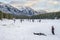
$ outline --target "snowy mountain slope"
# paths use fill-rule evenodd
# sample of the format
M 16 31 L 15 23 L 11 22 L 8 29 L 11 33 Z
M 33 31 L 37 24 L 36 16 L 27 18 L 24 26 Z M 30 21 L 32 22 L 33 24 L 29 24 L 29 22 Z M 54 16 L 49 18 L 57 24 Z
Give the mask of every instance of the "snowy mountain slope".
M 35 12 L 32 8 L 28 7 L 21 7 L 19 10 L 23 12 L 24 15 L 24 13 L 27 14 L 28 16 L 32 15 L 35 15 Z
M 19 9 L 16 8 L 8 4 L 7 4 L 0 2 L 0 11 L 1 11 L 5 13 L 9 13 L 17 15 L 24 15 L 28 16 L 37 15 L 43 13 L 43 10 L 41 13 L 40 11 L 38 12 L 29 7 L 22 7 Z
M 43 14 L 47 13 L 47 11 L 41 10 L 37 10 L 38 14 Z
M 8 4 L 0 4 L 0 11 L 7 13 L 15 14 L 19 15 L 16 13 L 19 13 L 20 10 L 16 9 L 18 8 L 15 8 Z

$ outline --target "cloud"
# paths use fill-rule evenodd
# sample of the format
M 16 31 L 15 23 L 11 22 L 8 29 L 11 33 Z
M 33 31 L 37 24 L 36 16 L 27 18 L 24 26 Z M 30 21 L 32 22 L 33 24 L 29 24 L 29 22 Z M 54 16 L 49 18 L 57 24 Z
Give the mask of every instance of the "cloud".
M 24 6 L 29 6 L 30 7 L 34 5 L 36 3 L 34 2 L 30 2 L 32 1 L 25 3 Z
M 53 0 L 47 2 L 50 4 L 51 4 L 55 5 L 60 4 L 59 1 L 51 1 Z
M 17 7 L 20 6 L 29 6 L 30 7 L 36 4 L 38 2 L 36 1 L 29 0 L 27 1 L 11 1 L 10 4 Z
M 21 6 L 25 6 L 32 7 L 34 9 L 39 9 L 52 11 L 55 10 L 53 11 L 58 10 L 60 9 L 60 0 L 14 0 L 16 1 L 13 0 L 9 3 L 13 6 L 19 8 Z
M 34 6 L 38 3 L 43 1 L 45 0 L 27 0 L 19 1 L 15 0 L 14 2 L 13 0 L 9 3 L 12 5 L 16 7 L 22 6 L 26 6 L 30 7 Z

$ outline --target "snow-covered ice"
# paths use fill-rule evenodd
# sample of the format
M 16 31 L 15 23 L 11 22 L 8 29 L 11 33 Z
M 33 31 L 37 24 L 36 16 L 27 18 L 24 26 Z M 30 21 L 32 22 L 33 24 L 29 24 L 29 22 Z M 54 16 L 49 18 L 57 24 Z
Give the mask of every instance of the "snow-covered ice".
M 35 19 L 35 21 L 33 22 L 29 20 L 25 19 L 25 20 L 21 22 L 20 19 L 16 19 L 15 24 L 13 20 L 12 20 L 5 19 L 1 21 L 0 19 L 0 40 L 60 40 L 60 19 L 41 19 L 41 22 L 37 22 L 39 21 L 39 19 Z M 42 36 L 44 35 L 40 36 L 32 34 L 35 32 L 38 33 L 38 32 L 46 34 L 48 36 Z M 55 30 L 55 35 L 52 35 L 51 30 L 51 26 L 54 26 Z

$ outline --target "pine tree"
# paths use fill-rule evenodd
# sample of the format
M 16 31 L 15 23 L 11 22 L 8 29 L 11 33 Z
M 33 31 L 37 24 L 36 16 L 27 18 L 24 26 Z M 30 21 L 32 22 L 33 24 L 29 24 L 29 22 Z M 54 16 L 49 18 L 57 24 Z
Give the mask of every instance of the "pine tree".
M 0 19 L 2 19 L 3 18 L 3 14 L 0 10 Z

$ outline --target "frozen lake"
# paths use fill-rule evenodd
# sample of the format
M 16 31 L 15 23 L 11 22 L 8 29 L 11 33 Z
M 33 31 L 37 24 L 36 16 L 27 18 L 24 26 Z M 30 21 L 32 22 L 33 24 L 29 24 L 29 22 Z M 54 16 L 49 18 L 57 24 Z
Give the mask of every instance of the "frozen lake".
M 60 40 L 60 19 L 41 19 L 41 22 L 39 22 L 39 19 L 35 19 L 33 23 L 32 20 L 29 20 L 25 19 L 25 20 L 21 22 L 21 20 L 20 19 L 16 19 L 15 22 L 15 24 L 13 20 L 12 20 L 5 19 L 1 21 L 0 19 L 0 40 Z M 35 32 L 37 33 L 40 32 L 38 33 L 43 33 L 47 35 L 48 36 L 42 36 L 44 35 L 40 36 L 32 34 Z M 55 30 L 55 35 L 52 35 L 51 31 L 51 27 L 54 26 Z

